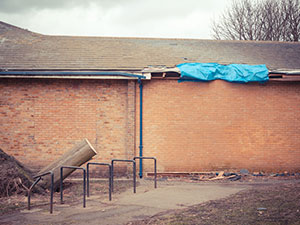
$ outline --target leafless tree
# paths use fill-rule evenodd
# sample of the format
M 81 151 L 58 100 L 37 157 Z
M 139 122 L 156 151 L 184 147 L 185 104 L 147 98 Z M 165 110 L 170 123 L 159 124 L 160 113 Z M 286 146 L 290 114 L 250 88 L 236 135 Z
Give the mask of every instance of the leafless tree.
M 232 4 L 226 9 L 219 19 L 213 21 L 212 32 L 214 38 L 217 39 L 242 40 L 259 40 L 282 41 L 291 41 L 296 42 L 300 40 L 300 5 L 299 0 L 232 0 Z

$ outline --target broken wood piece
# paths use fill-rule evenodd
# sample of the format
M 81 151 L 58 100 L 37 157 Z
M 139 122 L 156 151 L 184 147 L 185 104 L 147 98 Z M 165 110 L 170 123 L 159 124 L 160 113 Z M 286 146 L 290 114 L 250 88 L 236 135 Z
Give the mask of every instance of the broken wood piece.
M 224 175 L 224 171 L 221 171 L 219 172 L 217 177 L 223 177 Z
M 215 180 L 224 179 L 225 178 L 224 173 L 224 171 L 220 171 L 222 172 L 219 172 L 217 176 L 209 179 L 210 180 Z
M 60 167 L 63 166 L 80 166 L 90 160 L 93 156 L 97 154 L 96 150 L 93 147 L 87 139 L 85 139 L 76 145 L 71 149 L 65 153 L 58 159 L 49 165 L 43 168 L 38 174 L 42 174 L 46 172 L 51 171 L 54 173 L 54 189 L 58 189 L 60 182 Z M 50 176 L 45 176 L 41 182 L 41 186 L 46 187 L 44 188 L 49 188 L 51 183 L 50 178 Z M 64 179 L 71 174 L 74 170 L 75 169 L 65 169 L 63 173 L 63 179 Z
M 216 177 L 208 179 L 211 180 L 218 180 L 227 178 L 228 177 L 220 176 L 221 177 L 218 176 Z

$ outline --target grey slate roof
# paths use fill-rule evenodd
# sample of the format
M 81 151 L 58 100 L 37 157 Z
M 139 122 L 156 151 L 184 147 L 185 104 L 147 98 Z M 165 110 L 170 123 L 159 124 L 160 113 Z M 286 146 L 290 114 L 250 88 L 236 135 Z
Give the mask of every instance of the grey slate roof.
M 0 70 L 98 70 L 141 70 L 146 67 L 162 65 L 168 67 L 173 67 L 177 64 L 188 62 L 214 62 L 222 64 L 238 63 L 247 64 L 266 64 L 269 70 L 284 69 L 292 70 L 296 69 L 300 70 L 300 43 L 274 42 L 239 41 L 200 40 L 194 39 L 171 39 L 149 38 L 134 38 L 100 37 L 60 36 L 52 36 L 35 33 L 10 25 L 0 21 Z

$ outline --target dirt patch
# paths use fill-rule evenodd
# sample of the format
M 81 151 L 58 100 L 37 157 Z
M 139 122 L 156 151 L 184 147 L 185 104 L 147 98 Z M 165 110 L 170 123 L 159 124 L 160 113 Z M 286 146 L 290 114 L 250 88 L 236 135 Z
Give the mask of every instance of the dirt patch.
M 300 224 L 300 184 L 299 180 L 287 181 L 264 184 L 249 184 L 253 187 L 249 190 L 242 191 L 229 197 L 223 199 L 210 201 L 181 210 L 174 210 L 150 217 L 144 220 L 131 222 L 127 225 L 164 224 L 179 224 L 183 225 L 198 224 Z
M 54 212 L 51 216 L 49 212 L 49 195 L 42 204 L 39 195 L 34 195 L 31 202 L 35 203 L 30 211 L 24 210 L 8 213 L 0 217 L 0 222 L 12 224 L 89 224 L 97 224 L 110 225 L 123 224 L 136 219 L 144 219 L 148 217 L 167 210 L 182 209 L 208 200 L 221 198 L 245 189 L 247 185 L 237 186 L 233 185 L 213 184 L 200 184 L 172 181 L 159 181 L 157 190 L 153 186 L 153 180 L 140 180 L 135 194 L 133 193 L 132 180 L 115 180 L 112 201 L 108 201 L 108 181 L 104 180 L 100 184 L 99 181 L 90 183 L 90 196 L 87 200 L 86 209 L 82 205 L 83 201 L 82 196 L 82 183 L 78 180 L 76 186 L 71 179 L 72 185 L 70 185 L 67 180 L 64 191 L 64 204 L 60 204 L 59 197 L 59 193 L 55 193 L 54 198 Z
M 78 201 L 82 201 L 83 188 L 82 181 L 72 181 L 71 179 L 67 179 L 64 183 L 64 201 L 68 204 L 74 204 L 74 205 L 78 204 Z M 108 181 L 104 180 L 96 181 L 90 181 L 90 196 L 96 196 L 103 199 L 107 199 L 109 194 L 109 192 Z M 132 189 L 132 181 L 130 180 L 115 180 L 114 183 L 114 194 L 119 194 L 124 192 L 129 189 Z M 139 183 L 137 183 L 138 187 Z
M 225 180 L 209 181 L 197 181 L 193 180 L 185 181 L 179 180 L 159 179 L 157 190 L 153 186 L 153 180 L 141 179 L 137 188 L 137 193 L 133 194 L 132 185 L 132 180 L 115 180 L 114 191 L 112 201 L 108 201 L 108 180 L 93 180 L 90 184 L 90 196 L 87 200 L 87 208 L 82 208 L 82 180 L 76 180 L 68 179 L 64 181 L 64 204 L 60 204 L 58 191 L 54 195 L 54 214 L 49 214 L 49 193 L 42 195 L 35 194 L 32 198 L 32 210 L 26 210 L 26 196 L 21 196 L 18 203 L 14 196 L 6 198 L 5 209 L 11 206 L 10 211 L 0 216 L 0 223 L 9 224 L 97 224 L 115 225 L 120 224 L 191 224 L 299 224 L 300 186 L 300 180 L 295 176 L 289 179 L 281 177 L 276 180 L 272 177 L 264 177 L 246 176 L 236 181 Z
M 32 173 L 29 169 L 24 166 L 17 160 L 14 157 L 10 156 L 0 149 L 0 197 L 6 197 L 10 196 L 14 194 L 22 194 L 27 193 L 28 188 L 33 182 Z
M 64 182 L 64 200 L 65 204 L 72 206 L 81 206 L 83 189 L 82 181 L 78 180 L 66 179 Z M 0 203 L 0 216 L 5 215 L 21 210 L 27 210 L 27 196 L 23 195 L 16 195 L 6 197 L 2 197 Z M 91 180 L 90 185 L 90 197 L 96 196 L 101 199 L 108 199 L 108 193 L 109 195 L 108 187 L 108 183 L 106 180 L 101 180 L 96 182 Z M 49 190 L 45 190 L 42 194 L 37 193 L 33 193 L 31 197 L 31 208 L 41 208 L 48 211 L 50 194 Z M 132 181 L 128 180 L 121 181 L 117 180 L 115 182 L 115 194 L 119 194 L 124 192 L 128 189 L 132 189 Z M 54 212 L 56 206 L 60 204 L 59 202 L 60 196 L 60 192 L 54 192 Z

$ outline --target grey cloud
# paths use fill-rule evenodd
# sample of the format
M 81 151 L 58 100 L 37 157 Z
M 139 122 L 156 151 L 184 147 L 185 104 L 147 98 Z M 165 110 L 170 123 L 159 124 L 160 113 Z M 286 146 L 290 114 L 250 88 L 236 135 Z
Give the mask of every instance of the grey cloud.
M 179 5 L 182 10 L 188 9 L 192 9 L 194 7 L 198 7 L 201 5 L 200 11 L 204 11 L 209 10 L 215 7 L 218 1 L 214 0 L 206 1 L 208 0 L 196 0 L 176 1 L 176 3 L 172 0 L 115 0 L 0 0 L 0 12 L 7 13 L 20 13 L 32 10 L 55 9 L 65 9 L 77 7 L 86 7 L 92 4 L 99 6 L 97 7 L 105 8 L 109 9 L 118 6 L 128 6 L 133 7 L 133 9 L 141 7 L 141 5 L 150 5 L 149 9 L 155 9 L 151 12 L 154 12 L 162 8 L 166 9 L 165 13 L 173 13 L 174 5 L 177 9 L 174 9 L 177 11 Z
M 99 6 L 101 7 L 110 8 L 121 3 L 124 3 L 129 2 L 134 0 L 0 0 L 0 12 L 7 13 L 7 14 L 12 13 L 20 13 L 32 10 L 55 9 L 64 9 L 78 7 L 85 7 L 91 5 L 89 4 L 94 4 Z
M 117 17 L 113 18 L 114 22 L 120 24 L 135 24 L 135 25 L 148 22 L 153 23 L 156 21 L 163 21 L 175 19 L 176 20 L 185 18 L 193 13 L 204 13 L 210 10 L 216 5 L 216 0 L 205 1 L 201 0 L 194 0 L 176 1 L 176 5 L 173 0 L 146 0 L 140 1 L 136 0 L 123 5 L 122 6 L 121 14 Z M 195 20 L 191 22 L 196 22 Z
M 64 7 L 72 6 L 72 4 L 77 4 L 81 2 L 80 0 L 70 0 L 66 1 L 58 0 L 1 0 L 0 3 L 0 11 L 6 13 L 17 13 L 38 9 L 36 10 L 47 9 L 54 9 Z
M 183 1 L 167 0 L 0 0 L 0 15 L 1 19 L 14 25 L 29 29 L 35 32 L 46 34 L 79 35 L 116 36 L 136 36 L 177 37 L 199 37 L 199 33 L 208 33 L 209 17 L 223 8 L 230 0 L 187 0 Z

